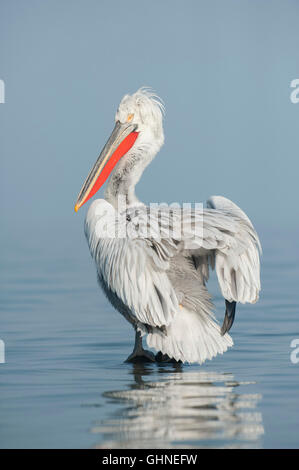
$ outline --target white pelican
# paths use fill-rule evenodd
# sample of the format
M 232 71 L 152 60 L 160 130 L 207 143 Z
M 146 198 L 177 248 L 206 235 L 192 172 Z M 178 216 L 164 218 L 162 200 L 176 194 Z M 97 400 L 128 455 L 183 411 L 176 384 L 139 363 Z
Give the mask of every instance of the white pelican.
M 88 210 L 85 222 L 85 231 L 92 257 L 95 261 L 99 283 L 113 306 L 131 323 L 135 330 L 135 346 L 127 361 L 146 360 L 172 360 L 193 363 L 200 363 L 226 351 L 233 342 L 228 332 L 234 322 L 236 302 L 257 302 L 260 289 L 260 263 L 259 259 L 260 243 L 256 232 L 246 214 L 230 200 L 220 196 L 213 196 L 207 202 L 207 208 L 197 214 L 195 208 L 186 216 L 183 210 L 166 208 L 160 211 L 150 211 L 135 195 L 135 187 L 145 168 L 151 161 L 164 143 L 163 120 L 163 105 L 157 96 L 147 89 L 141 88 L 132 95 L 125 95 L 121 101 L 115 117 L 115 126 L 113 131 L 80 191 L 75 208 L 75 212 L 96 193 L 110 175 L 104 199 L 95 200 Z M 214 318 L 210 298 L 205 284 L 209 277 L 209 268 L 215 269 L 226 306 L 224 322 L 221 329 Z M 189 218 L 189 229 L 178 237 L 171 234 L 165 236 L 165 227 L 174 225 L 181 218 Z M 149 347 L 158 351 L 156 358 L 152 352 L 143 349 L 142 339 L 145 335 Z M 117 236 L 125 228 L 127 234 L 141 229 L 142 236 Z M 202 228 L 189 245 L 190 234 L 198 224 Z M 155 231 L 154 226 L 160 230 L 157 236 L 147 235 L 149 229 Z M 119 203 L 120 195 L 127 205 L 124 212 Z

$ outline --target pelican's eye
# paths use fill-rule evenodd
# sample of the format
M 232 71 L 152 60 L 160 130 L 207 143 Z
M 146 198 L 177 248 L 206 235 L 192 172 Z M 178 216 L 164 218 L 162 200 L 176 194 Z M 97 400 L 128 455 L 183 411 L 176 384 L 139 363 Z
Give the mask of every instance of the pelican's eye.
M 134 114 L 128 114 L 127 118 L 127 122 L 131 122 L 133 120 L 134 116 Z

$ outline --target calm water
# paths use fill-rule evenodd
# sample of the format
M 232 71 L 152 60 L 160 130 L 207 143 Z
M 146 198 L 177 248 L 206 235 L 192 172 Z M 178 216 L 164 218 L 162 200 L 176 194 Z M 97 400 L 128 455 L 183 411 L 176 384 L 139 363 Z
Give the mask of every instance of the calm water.
M 6 364 L 0 364 L 1 383 L 0 394 L 0 445 L 5 448 L 17 447 L 76 448 L 97 447 L 101 448 L 218 447 L 256 448 L 271 447 L 299 447 L 299 364 L 290 362 L 291 340 L 299 337 L 298 316 L 299 309 L 298 294 L 299 269 L 298 233 L 260 230 L 264 250 L 262 277 L 263 290 L 260 302 L 253 306 L 240 306 L 232 334 L 236 346 L 225 354 L 202 366 L 146 365 L 135 366 L 123 363 L 133 346 L 133 332 L 123 318 L 112 309 L 97 287 L 94 270 L 82 233 L 82 223 L 77 219 L 71 225 L 47 222 L 19 228 L 8 223 L 1 235 L 1 325 L 0 336 L 6 343 Z M 219 321 L 223 318 L 224 307 L 214 280 L 209 287 L 214 294 Z

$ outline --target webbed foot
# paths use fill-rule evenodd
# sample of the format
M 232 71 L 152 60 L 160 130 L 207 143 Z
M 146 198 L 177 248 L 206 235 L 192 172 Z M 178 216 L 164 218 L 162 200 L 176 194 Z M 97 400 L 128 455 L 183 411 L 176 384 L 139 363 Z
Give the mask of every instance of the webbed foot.
M 141 349 L 136 350 L 138 351 L 133 351 L 128 357 L 125 362 L 130 362 L 134 363 L 143 362 L 155 362 L 155 355 L 150 351 L 144 350 L 143 348 Z
M 164 354 L 160 351 L 156 354 L 155 359 L 157 362 L 168 363 L 172 363 L 179 364 L 183 362 L 180 360 L 178 361 L 173 358 L 171 358 L 166 354 Z

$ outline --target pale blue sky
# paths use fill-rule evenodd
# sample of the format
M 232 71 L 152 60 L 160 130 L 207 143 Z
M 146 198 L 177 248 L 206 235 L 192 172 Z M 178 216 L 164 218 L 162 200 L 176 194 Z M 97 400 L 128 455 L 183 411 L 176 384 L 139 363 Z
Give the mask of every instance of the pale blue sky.
M 137 188 L 137 195 L 145 201 L 175 202 L 204 201 L 212 194 L 226 195 L 240 205 L 258 226 L 294 225 L 298 219 L 299 104 L 291 104 L 290 97 L 292 80 L 299 77 L 299 1 L 225 0 L 146 1 L 140 0 L 80 0 L 15 1 L 1 0 L 0 27 L 1 46 L 0 59 L 0 77 L 6 83 L 6 103 L 0 105 L 1 185 L 1 211 L 5 221 L 17 217 L 32 224 L 59 222 L 80 231 L 88 204 L 75 216 L 73 206 L 84 179 L 113 127 L 114 112 L 122 96 L 144 85 L 152 86 L 166 103 L 165 145 L 156 159 L 146 171 Z

